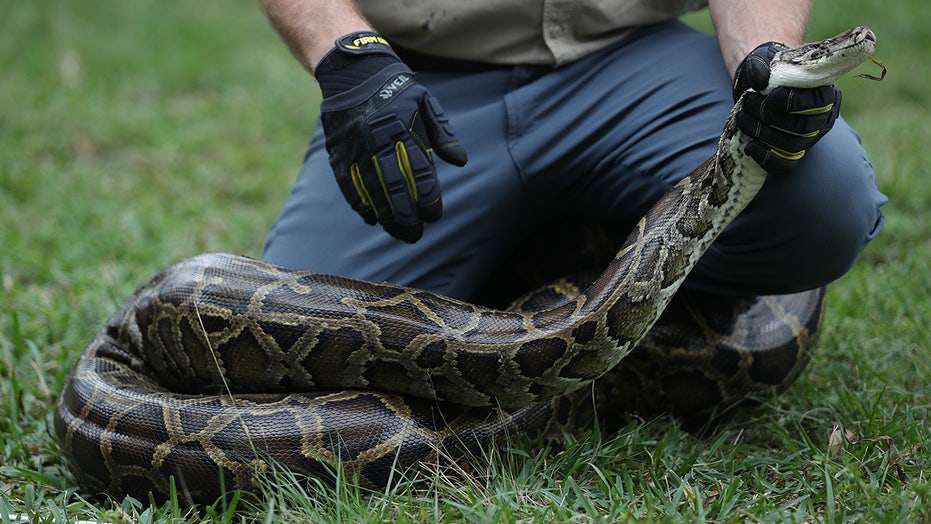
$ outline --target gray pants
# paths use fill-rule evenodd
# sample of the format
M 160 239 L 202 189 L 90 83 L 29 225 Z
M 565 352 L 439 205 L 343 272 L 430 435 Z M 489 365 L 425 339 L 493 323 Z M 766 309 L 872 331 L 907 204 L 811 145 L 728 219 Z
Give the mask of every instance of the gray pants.
M 430 290 L 470 300 L 500 262 L 529 233 L 557 220 L 591 219 L 633 225 L 653 202 L 714 152 L 725 119 L 732 106 L 731 81 L 724 68 L 716 40 L 677 21 L 648 28 L 619 44 L 560 68 L 524 66 L 465 72 L 420 71 L 417 78 L 442 104 L 470 157 L 463 169 L 437 161 L 445 212 L 439 223 L 426 224 L 423 238 L 413 246 L 393 239 L 379 227 L 367 226 L 342 198 L 329 165 L 321 129 L 313 137 L 296 184 L 267 238 L 264 259 L 276 264 L 375 281 L 388 281 Z M 766 294 L 791 292 L 822 286 L 844 274 L 881 227 L 884 196 L 877 190 L 874 174 L 857 134 L 840 118 L 832 130 L 806 155 L 792 174 L 769 177 L 756 199 L 726 230 L 687 279 L 688 288 L 724 294 Z

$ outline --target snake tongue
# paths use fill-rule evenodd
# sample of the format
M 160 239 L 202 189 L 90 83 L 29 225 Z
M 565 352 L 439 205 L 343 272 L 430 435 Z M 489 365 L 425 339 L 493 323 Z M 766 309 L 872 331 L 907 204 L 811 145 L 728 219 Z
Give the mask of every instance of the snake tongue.
M 886 67 L 875 55 L 871 55 L 869 60 L 881 68 L 880 76 L 876 76 L 869 74 L 865 73 L 857 75 L 857 77 L 869 79 L 869 80 L 880 81 L 884 79 L 886 75 L 887 71 Z

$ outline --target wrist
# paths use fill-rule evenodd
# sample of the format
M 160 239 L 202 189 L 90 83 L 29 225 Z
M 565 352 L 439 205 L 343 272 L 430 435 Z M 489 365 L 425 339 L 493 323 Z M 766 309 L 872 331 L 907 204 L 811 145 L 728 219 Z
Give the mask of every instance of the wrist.
M 322 71 L 341 69 L 351 64 L 357 63 L 364 59 L 375 57 L 386 57 L 391 58 L 395 61 L 400 61 L 387 40 L 377 33 L 370 31 L 358 31 L 347 34 L 335 39 L 333 47 L 319 60 L 314 70 L 315 75 Z
M 385 39 L 373 31 L 360 31 L 341 36 L 335 40 L 334 46 L 319 62 L 314 71 L 315 76 L 325 98 L 335 95 L 353 88 L 378 74 L 386 68 L 401 61 Z
M 761 43 L 768 41 L 779 41 L 791 46 L 797 46 L 802 42 L 805 35 L 811 8 L 811 0 L 769 0 L 765 2 L 753 2 L 742 0 L 709 0 L 709 9 L 716 31 L 724 63 L 730 76 L 734 76 L 737 67 L 746 55 Z
M 324 55 L 332 49 L 334 40 L 353 31 L 372 30 L 371 26 L 355 5 L 354 0 L 258 0 L 261 6 L 271 24 L 280 35 L 291 52 L 306 69 L 312 72 Z

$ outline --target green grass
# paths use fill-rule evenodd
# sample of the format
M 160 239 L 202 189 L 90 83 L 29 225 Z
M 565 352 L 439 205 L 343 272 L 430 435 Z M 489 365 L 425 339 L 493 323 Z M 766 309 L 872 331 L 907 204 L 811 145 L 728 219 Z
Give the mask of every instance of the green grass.
M 49 432 L 49 415 L 68 369 L 102 322 L 139 283 L 172 261 L 210 249 L 260 255 L 263 237 L 288 191 L 314 123 L 318 94 L 310 78 L 295 63 L 251 2 L 199 3 L 35 0 L 5 3 L 2 9 L 0 103 L 0 523 L 13 513 L 39 522 L 97 518 L 108 521 L 404 521 L 827 521 L 931 521 L 931 430 L 931 328 L 931 218 L 926 214 L 931 197 L 931 124 L 926 120 L 931 4 L 918 0 L 878 3 L 865 0 L 817 2 L 810 36 L 821 38 L 858 23 L 871 24 L 880 39 L 878 54 L 890 69 L 884 83 L 844 78 L 844 115 L 860 131 L 877 171 L 881 188 L 890 196 L 886 228 L 853 270 L 830 288 L 829 307 L 821 348 L 807 372 L 786 395 L 705 434 L 688 434 L 666 419 L 632 422 L 614 433 L 584 432 L 557 452 L 519 438 L 511 449 L 495 450 L 471 470 L 428 472 L 415 482 L 395 484 L 386 494 L 368 494 L 349 479 L 305 493 L 286 473 L 270 478 L 264 496 L 194 512 L 178 503 L 153 506 L 147 501 L 93 501 L 78 491 Z

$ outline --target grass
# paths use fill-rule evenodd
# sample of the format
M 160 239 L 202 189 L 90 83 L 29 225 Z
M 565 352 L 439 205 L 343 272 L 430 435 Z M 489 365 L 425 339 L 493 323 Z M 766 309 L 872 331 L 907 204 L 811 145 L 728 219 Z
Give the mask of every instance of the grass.
M 192 3 L 36 0 L 4 4 L 0 48 L 0 247 L 0 523 L 19 513 L 34 522 L 97 519 L 111 522 L 282 521 L 715 521 L 931 522 L 931 435 L 928 418 L 931 413 L 931 268 L 931 220 L 925 212 L 931 199 L 931 126 L 926 117 L 931 4 L 917 0 L 892 3 L 817 1 L 810 35 L 821 38 L 858 23 L 870 23 L 880 40 L 878 53 L 891 71 L 883 83 L 844 78 L 844 115 L 862 133 L 883 189 L 889 196 L 886 228 L 851 272 L 830 288 L 829 309 L 821 347 L 808 371 L 787 394 L 708 433 L 689 434 L 667 420 L 633 421 L 611 434 L 592 429 L 568 440 L 563 451 L 542 450 L 533 439 L 517 439 L 511 448 L 494 450 L 472 470 L 427 472 L 418 481 L 395 484 L 386 494 L 369 494 L 345 478 L 335 487 L 306 492 L 285 473 L 269 478 L 262 497 L 194 511 L 175 501 L 159 505 L 133 500 L 94 501 L 77 489 L 49 432 L 49 414 L 68 369 L 102 322 L 139 283 L 172 261 L 210 249 L 260 256 L 262 239 L 287 193 L 314 123 L 318 94 L 311 80 L 293 61 L 252 2 Z

